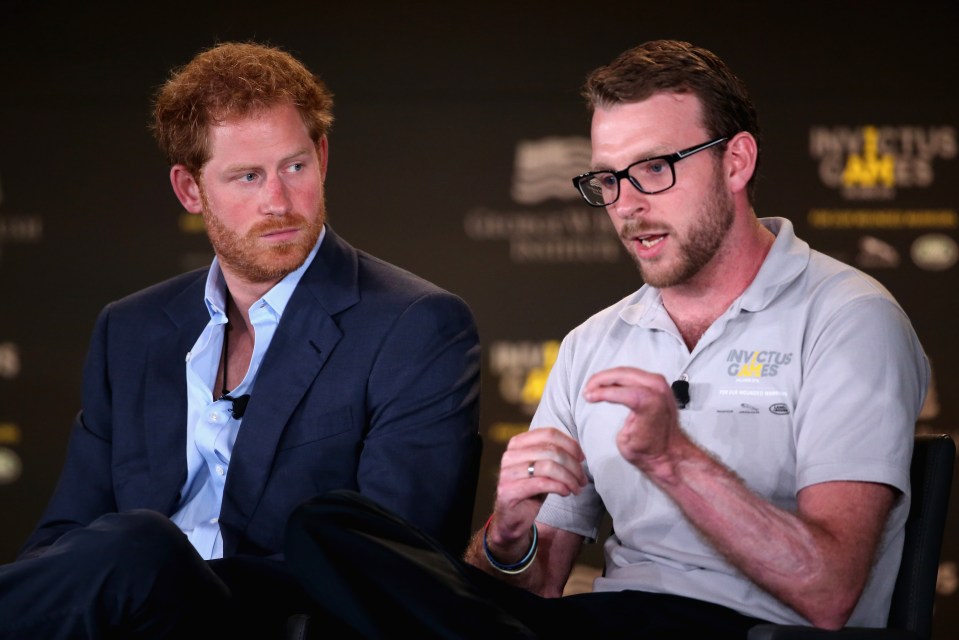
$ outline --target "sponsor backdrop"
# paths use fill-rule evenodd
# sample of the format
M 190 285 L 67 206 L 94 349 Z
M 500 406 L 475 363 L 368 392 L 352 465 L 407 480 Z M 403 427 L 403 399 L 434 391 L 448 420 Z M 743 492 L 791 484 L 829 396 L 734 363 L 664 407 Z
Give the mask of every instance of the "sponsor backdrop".
M 814 2 L 775 10 L 748 3 L 418 3 L 413 10 L 385 3 L 163 3 L 149 17 L 124 5 L 6 1 L 0 9 L 0 272 L 0 561 L 10 560 L 38 517 L 57 479 L 70 423 L 78 407 L 81 365 L 96 312 L 107 302 L 210 259 L 211 253 L 196 219 L 183 213 L 169 188 L 166 168 L 147 130 L 149 97 L 171 68 L 217 40 L 254 38 L 284 46 L 326 79 L 338 99 L 327 190 L 331 224 L 354 244 L 437 282 L 464 297 L 476 312 L 484 345 L 482 424 L 486 444 L 476 519 L 490 507 L 499 457 L 509 437 L 526 427 L 564 334 L 591 314 L 634 290 L 641 284 L 603 212 L 580 203 L 568 180 L 589 166 L 588 119 L 577 92 L 586 73 L 635 43 L 659 37 L 684 38 L 717 51 L 748 81 L 765 131 L 757 212 L 788 217 L 812 246 L 865 270 L 886 285 L 909 313 L 933 364 L 934 384 L 917 429 L 959 435 L 959 347 L 952 336 L 959 274 L 959 159 L 957 155 L 959 49 L 952 44 L 958 9 L 953 1 L 904 7 L 894 3 Z M 955 489 L 939 581 L 936 635 L 949 638 L 959 627 L 959 489 Z M 588 547 L 583 564 L 596 567 L 600 561 L 598 545 Z

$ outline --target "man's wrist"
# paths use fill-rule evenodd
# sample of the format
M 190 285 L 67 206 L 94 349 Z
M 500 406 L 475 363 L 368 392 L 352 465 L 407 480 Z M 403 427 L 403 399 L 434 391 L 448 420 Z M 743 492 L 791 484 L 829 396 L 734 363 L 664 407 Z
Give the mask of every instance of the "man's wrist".
M 638 456 L 633 462 L 634 466 L 659 485 L 671 485 L 676 484 L 680 481 L 681 465 L 697 458 L 699 453 L 698 448 L 684 436 L 674 443 L 672 447 L 663 450 L 655 454 Z
M 533 563 L 536 556 L 538 545 L 538 534 L 535 521 L 530 528 L 531 542 L 528 550 L 524 556 L 516 562 L 510 563 L 505 563 L 496 558 L 491 551 L 489 545 L 489 531 L 493 518 L 492 514 L 483 529 L 483 545 L 484 553 L 488 562 L 493 568 L 502 573 L 513 575 L 519 574 L 525 572 Z

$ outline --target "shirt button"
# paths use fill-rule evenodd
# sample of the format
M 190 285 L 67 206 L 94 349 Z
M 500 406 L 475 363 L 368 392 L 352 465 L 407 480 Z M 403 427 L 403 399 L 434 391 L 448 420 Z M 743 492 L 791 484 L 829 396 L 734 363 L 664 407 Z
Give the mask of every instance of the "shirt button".
M 209 417 L 210 422 L 214 423 L 218 422 L 219 418 L 219 414 L 216 412 L 212 412 Z
M 214 524 L 214 525 L 218 523 L 218 518 L 215 517 L 210 520 L 210 524 Z
M 217 475 L 222 476 L 225 474 L 225 470 L 223 466 L 219 464 L 218 463 L 215 467 L 215 471 Z

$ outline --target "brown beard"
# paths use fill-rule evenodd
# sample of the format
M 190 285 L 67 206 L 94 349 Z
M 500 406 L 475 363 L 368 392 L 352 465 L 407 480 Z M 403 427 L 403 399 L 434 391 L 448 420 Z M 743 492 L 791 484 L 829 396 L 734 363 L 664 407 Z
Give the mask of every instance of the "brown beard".
M 711 195 L 703 202 L 699 209 L 700 214 L 698 224 L 693 227 L 688 238 L 682 241 L 671 233 L 670 238 L 679 242 L 679 262 L 669 270 L 653 270 L 654 261 L 644 267 L 642 262 L 632 251 L 629 238 L 649 231 L 640 223 L 627 222 L 621 229 L 620 236 L 637 265 L 641 276 L 646 283 L 653 287 L 664 288 L 687 283 L 705 267 L 719 251 L 724 239 L 734 220 L 734 207 L 731 197 L 722 187 L 720 176 L 721 166 L 717 164 L 710 190 Z
M 326 217 L 324 199 L 320 200 L 317 213 L 312 222 L 300 214 L 291 212 L 282 216 L 267 218 L 256 224 L 243 235 L 229 229 L 210 207 L 205 194 L 201 188 L 202 213 L 208 237 L 220 262 L 239 276 L 250 282 L 262 283 L 278 281 L 302 265 L 314 246 L 322 230 Z M 258 246 L 258 240 L 264 233 L 296 226 L 305 232 L 294 240 L 265 247 Z

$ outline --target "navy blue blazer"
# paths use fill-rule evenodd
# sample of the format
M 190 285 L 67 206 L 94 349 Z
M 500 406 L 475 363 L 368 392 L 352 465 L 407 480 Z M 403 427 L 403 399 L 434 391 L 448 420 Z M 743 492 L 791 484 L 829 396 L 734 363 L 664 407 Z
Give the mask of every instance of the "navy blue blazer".
M 351 247 L 327 226 L 326 236 L 314 260 L 293 293 L 264 358 L 234 447 L 219 519 L 225 554 L 280 555 L 287 518 L 298 503 L 327 490 L 344 488 L 359 491 L 450 546 L 461 545 L 473 512 L 460 507 L 465 498 L 471 506 L 475 487 L 480 357 L 478 336 L 472 314 L 463 300 L 405 271 Z M 145 507 L 172 516 L 186 477 L 186 390 L 185 357 L 210 319 L 203 300 L 207 268 L 173 278 L 106 306 L 99 316 L 84 369 L 82 408 L 72 427 L 65 466 L 54 496 L 20 555 L 31 555 L 73 528 L 85 526 L 104 513 Z

